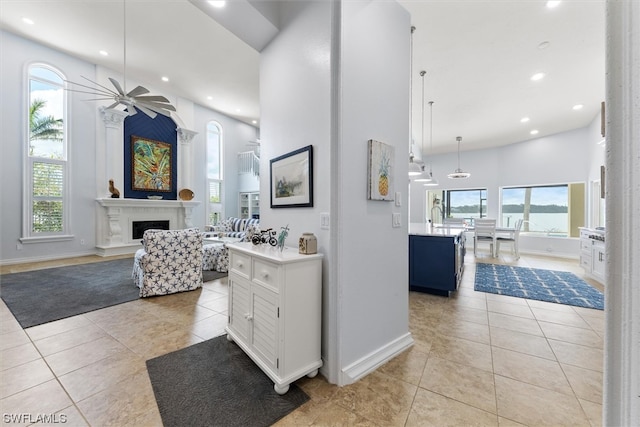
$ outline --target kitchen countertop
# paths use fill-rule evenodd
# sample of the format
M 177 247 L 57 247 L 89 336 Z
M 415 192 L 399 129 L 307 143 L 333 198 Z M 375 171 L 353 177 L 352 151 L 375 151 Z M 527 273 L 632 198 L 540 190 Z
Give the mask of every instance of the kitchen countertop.
M 463 227 L 449 226 L 438 224 L 432 226 L 428 223 L 409 223 L 409 235 L 422 235 L 426 236 L 447 237 L 456 237 L 467 230 Z

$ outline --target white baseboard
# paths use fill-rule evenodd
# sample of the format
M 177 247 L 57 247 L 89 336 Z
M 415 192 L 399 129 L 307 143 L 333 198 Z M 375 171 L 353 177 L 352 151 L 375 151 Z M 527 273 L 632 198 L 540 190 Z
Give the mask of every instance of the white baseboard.
M 342 386 L 352 384 L 373 371 L 405 350 L 413 345 L 414 341 L 410 333 L 407 333 L 393 341 L 369 354 L 341 370 L 338 386 Z

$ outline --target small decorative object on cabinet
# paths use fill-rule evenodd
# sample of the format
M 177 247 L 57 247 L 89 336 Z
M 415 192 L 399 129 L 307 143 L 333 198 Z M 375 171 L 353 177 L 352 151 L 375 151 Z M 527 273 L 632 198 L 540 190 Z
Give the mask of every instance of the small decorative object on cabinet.
M 322 365 L 321 354 L 321 267 L 322 254 L 301 255 L 287 247 L 283 252 L 269 246 L 253 246 L 247 242 L 227 244 L 229 252 L 229 284 L 227 339 L 238 344 L 274 383 L 274 390 L 279 394 L 285 394 L 289 389 L 290 384 L 303 376 L 314 377 Z
M 304 254 L 313 254 L 317 253 L 317 239 L 315 235 L 310 232 L 305 232 L 299 239 L 299 253 Z
M 277 245 L 281 252 L 282 250 L 283 252 L 285 242 L 288 235 L 289 228 L 288 223 L 286 227 L 281 227 L 281 231 L 278 237 L 278 245 Z

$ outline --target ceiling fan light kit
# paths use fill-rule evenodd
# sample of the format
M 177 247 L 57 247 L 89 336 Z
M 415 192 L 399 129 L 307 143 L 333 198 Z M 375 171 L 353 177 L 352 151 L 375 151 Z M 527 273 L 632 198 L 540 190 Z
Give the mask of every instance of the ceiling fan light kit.
M 456 139 L 458 144 L 458 148 L 457 152 L 458 156 L 458 166 L 456 170 L 452 173 L 448 174 L 448 178 L 453 179 L 464 179 L 469 178 L 471 174 L 467 172 L 464 172 L 460 167 L 460 144 L 462 139 L 459 135 Z

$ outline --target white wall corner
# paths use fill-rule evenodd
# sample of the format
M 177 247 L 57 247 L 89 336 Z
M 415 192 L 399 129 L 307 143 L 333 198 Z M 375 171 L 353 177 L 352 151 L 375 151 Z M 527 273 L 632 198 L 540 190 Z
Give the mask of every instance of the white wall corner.
M 338 385 L 343 386 L 351 384 L 357 381 L 392 359 L 407 349 L 411 347 L 414 343 L 411 333 L 407 333 L 384 346 L 372 352 L 360 359 L 342 369 L 339 380 Z

